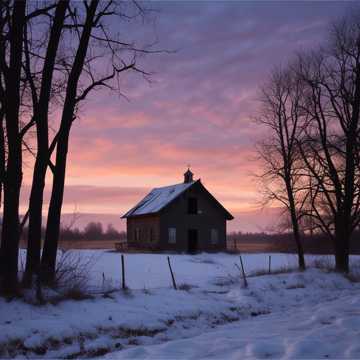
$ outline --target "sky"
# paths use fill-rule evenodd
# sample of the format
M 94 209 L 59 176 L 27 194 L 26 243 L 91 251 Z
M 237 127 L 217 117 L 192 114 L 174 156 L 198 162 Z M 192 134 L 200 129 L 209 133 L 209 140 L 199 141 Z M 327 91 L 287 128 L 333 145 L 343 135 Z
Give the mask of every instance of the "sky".
M 107 91 L 95 92 L 82 107 L 80 117 L 74 124 L 71 136 L 63 211 L 65 220 L 74 211 L 81 214 L 79 226 L 93 219 L 112 224 L 119 229 L 124 229 L 126 223 L 119 217 L 139 201 L 152 188 L 183 182 L 183 174 L 189 163 L 194 174 L 236 218 L 228 224 L 228 230 L 257 231 L 265 230 L 278 214 L 277 209 L 261 209 L 260 188 L 255 176 L 260 169 L 255 150 L 256 141 L 267 135 L 253 120 L 259 108 L 259 89 L 274 66 L 285 65 L 297 51 L 314 48 L 326 40 L 326 33 L 330 22 L 349 11 L 354 3 L 346 2 L 303 1 L 297 2 L 186 1 L 180 2 L 168 1 L 143 3 L 154 10 L 148 20 L 128 27 L 119 26 L 124 36 L 141 44 L 156 41 L 155 48 L 170 50 L 163 53 L 149 55 L 139 59 L 139 65 L 152 74 L 150 83 L 139 76 L 126 76 L 121 84 L 123 96 Z M 29 183 L 25 177 L 25 184 L 22 196 L 22 210 L 27 206 Z M 45 201 L 49 200 L 50 184 L 49 180 L 46 188 Z

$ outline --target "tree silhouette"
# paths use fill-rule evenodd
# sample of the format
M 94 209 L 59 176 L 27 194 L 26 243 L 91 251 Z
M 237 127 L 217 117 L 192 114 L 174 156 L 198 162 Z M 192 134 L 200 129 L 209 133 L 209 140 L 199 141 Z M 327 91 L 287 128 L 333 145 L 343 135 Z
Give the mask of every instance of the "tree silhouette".
M 299 223 L 304 202 L 304 192 L 301 166 L 299 169 L 299 153 L 297 146 L 304 133 L 304 123 L 302 119 L 303 112 L 301 108 L 302 85 L 289 69 L 278 68 L 273 70 L 265 86 L 263 86 L 261 95 L 262 107 L 260 114 L 257 118 L 257 122 L 268 129 L 269 136 L 258 145 L 258 153 L 264 166 L 264 171 L 261 176 L 261 183 L 266 202 L 276 201 L 285 207 L 290 217 L 293 234 L 297 249 L 299 268 L 303 270 L 305 266 L 304 252 L 301 240 Z

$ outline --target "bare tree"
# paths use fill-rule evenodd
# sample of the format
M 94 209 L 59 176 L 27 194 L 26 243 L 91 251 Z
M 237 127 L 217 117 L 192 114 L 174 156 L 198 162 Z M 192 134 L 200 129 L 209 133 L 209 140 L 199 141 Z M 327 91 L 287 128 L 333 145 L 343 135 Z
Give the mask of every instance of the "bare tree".
M 116 18 L 128 21 L 142 14 L 142 9 L 136 2 L 128 3 L 111 1 L 101 3 L 97 0 L 78 2 L 67 0 L 30 4 L 18 1 L 0 2 L 0 185 L 3 186 L 4 202 L 2 237 L 0 252 L 0 285 L 3 291 L 15 292 L 17 287 L 17 268 L 20 231 L 29 216 L 28 246 L 25 283 L 31 284 L 32 275 L 38 272 L 40 261 L 42 207 L 46 171 L 48 166 L 53 173 L 53 188 L 50 205 L 41 266 L 44 279 L 50 279 L 54 276 L 67 155 L 71 125 L 76 118 L 80 104 L 92 91 L 102 87 L 112 89 L 119 88 L 119 74 L 131 70 L 146 76 L 145 72 L 138 69 L 136 65 L 137 54 L 151 53 L 148 49 L 137 49 L 134 44 L 121 41 L 118 35 L 108 31 L 104 18 Z M 19 197 L 22 179 L 23 147 L 35 157 L 33 180 L 28 211 L 21 225 L 19 219 Z M 59 128 L 51 140 L 49 136 L 49 127 L 50 105 L 55 93 L 57 106 L 63 108 Z M 25 137 L 34 126 L 36 126 L 36 151 L 26 143 Z M 131 14 L 121 11 L 125 8 L 132 6 L 135 10 Z M 51 154 L 56 150 L 55 163 L 51 162 Z M 99 58 L 107 59 L 107 63 L 99 65 Z
M 19 197 L 22 178 L 23 152 L 32 152 L 25 138 L 34 122 L 33 109 L 33 89 L 34 83 L 32 78 L 28 77 L 28 59 L 26 55 L 26 41 L 28 24 L 32 19 L 45 14 L 55 6 L 49 3 L 41 4 L 29 4 L 25 2 L 8 1 L 0 3 L 0 103 L 1 107 L 0 114 L 1 121 L 0 138 L 0 179 L 4 194 L 4 203 L 2 237 L 0 252 L 0 287 L 7 292 L 15 292 L 17 287 L 17 271 L 19 239 L 26 215 L 20 224 L 19 217 Z
M 304 125 L 303 112 L 301 108 L 302 90 L 301 84 L 289 69 L 278 68 L 273 71 L 262 91 L 261 97 L 262 107 L 257 120 L 261 125 L 267 128 L 268 137 L 258 145 L 258 152 L 264 166 L 264 171 L 260 177 L 266 202 L 276 202 L 284 206 L 291 220 L 291 226 L 298 253 L 298 264 L 300 269 L 305 269 L 304 251 L 301 240 L 299 221 L 305 197 L 301 166 L 299 168 L 299 153 L 297 149 L 297 142 L 304 134 Z
M 349 242 L 352 233 L 360 221 L 359 204 L 360 200 L 359 175 L 359 140 L 360 124 L 359 120 L 360 104 L 360 16 L 357 14 L 348 16 L 332 25 L 330 32 L 330 40 L 327 46 L 315 52 L 299 56 L 297 66 L 294 70 L 305 87 L 304 109 L 311 120 L 306 129 L 306 141 L 302 141 L 299 147 L 303 161 L 312 177 L 313 188 L 312 201 L 312 216 L 317 222 L 318 226 L 330 236 L 334 242 L 336 269 L 343 272 L 349 272 Z
M 66 26 L 74 31 L 75 36 L 74 56 L 67 59 L 68 69 L 65 94 L 59 130 L 56 135 L 56 149 L 55 162 L 52 166 L 53 172 L 52 190 L 48 214 L 44 247 L 41 260 L 41 272 L 42 280 L 49 283 L 53 281 L 55 272 L 57 248 L 59 239 L 61 212 L 64 191 L 67 157 L 71 127 L 77 116 L 77 111 L 81 102 L 94 90 L 104 87 L 114 90 L 120 85 L 118 81 L 120 74 L 129 71 L 134 71 L 146 76 L 145 72 L 139 69 L 136 64 L 138 54 L 144 54 L 153 52 L 147 49 L 137 49 L 134 44 L 121 41 L 106 25 L 106 18 L 117 16 L 119 20 L 132 18 L 142 14 L 142 10 L 137 3 L 127 3 L 123 4 L 112 1 L 101 3 L 97 0 L 92 0 L 81 4 L 76 3 L 70 10 L 72 23 Z M 96 63 L 99 57 L 108 60 L 108 65 L 100 75 L 97 70 Z M 126 15 L 126 9 L 135 5 L 135 12 L 131 15 Z
M 38 272 L 40 264 L 41 238 L 42 216 L 43 194 L 45 183 L 45 177 L 49 160 L 48 120 L 50 98 L 53 90 L 52 84 L 55 64 L 62 31 L 63 31 L 66 11 L 69 4 L 69 0 L 58 1 L 50 26 L 50 33 L 42 66 L 39 95 L 31 71 L 30 59 L 34 60 L 38 60 L 40 56 L 36 56 L 31 52 L 29 44 L 31 40 L 27 33 L 24 39 L 26 59 L 27 59 L 27 76 L 31 84 L 34 114 L 33 118 L 29 124 L 30 127 L 35 121 L 37 133 L 37 153 L 34 167 L 32 185 L 29 204 L 29 222 L 27 252 L 26 266 L 24 280 L 25 285 L 31 285 L 33 274 Z M 51 18 L 50 14 L 46 14 Z
M 2 239 L 0 253 L 0 275 L 2 279 L 1 287 L 6 292 L 13 292 L 17 285 L 18 254 L 19 238 L 19 197 L 22 178 L 22 140 L 20 126 L 20 100 L 21 96 L 20 89 L 22 66 L 23 42 L 23 34 L 26 21 L 26 1 L 15 1 L 11 10 L 2 3 L 5 8 L 2 14 L 3 19 L 6 18 L 7 24 L 7 29 L 2 28 L 1 39 L 3 50 L 0 55 L 0 62 L 1 72 L 4 77 L 4 81 L 5 87 L 3 91 L 2 105 L 3 103 L 7 138 L 8 152 L 5 177 L 4 178 L 4 200 L 2 234 Z M 8 50 L 6 47 L 8 41 Z M 4 39 L 8 36 L 8 40 Z

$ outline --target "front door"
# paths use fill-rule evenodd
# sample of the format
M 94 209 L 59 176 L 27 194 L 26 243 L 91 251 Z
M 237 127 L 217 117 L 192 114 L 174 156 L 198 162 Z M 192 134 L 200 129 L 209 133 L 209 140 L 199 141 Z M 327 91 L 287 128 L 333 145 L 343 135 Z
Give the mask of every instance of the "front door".
M 191 253 L 195 253 L 198 249 L 198 230 L 196 229 L 189 229 L 188 232 L 188 252 Z

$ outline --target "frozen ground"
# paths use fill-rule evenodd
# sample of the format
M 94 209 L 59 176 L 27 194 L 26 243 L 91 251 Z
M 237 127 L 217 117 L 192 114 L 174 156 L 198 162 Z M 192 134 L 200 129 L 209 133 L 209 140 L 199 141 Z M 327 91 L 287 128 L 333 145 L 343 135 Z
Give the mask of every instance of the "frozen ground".
M 165 255 L 126 255 L 126 264 L 129 292 L 120 291 L 104 296 L 98 295 L 91 299 L 79 301 L 65 301 L 56 305 L 34 306 L 18 301 L 7 303 L 0 299 L 0 357 L 15 356 L 58 358 L 91 357 L 100 356 L 111 358 L 264 358 L 360 358 L 360 303 L 359 296 L 360 284 L 354 283 L 337 274 L 311 269 L 303 273 L 294 272 L 285 274 L 250 277 L 248 289 L 242 288 L 235 262 L 239 263 L 238 256 L 226 254 L 172 255 L 171 259 L 178 284 L 186 284 L 184 290 L 176 291 L 171 288 L 171 282 Z M 95 262 L 90 274 L 95 287 L 102 283 L 102 273 L 118 287 L 120 280 L 120 254 L 97 251 L 83 251 L 83 256 L 92 258 Z M 250 273 L 267 268 L 267 254 L 243 255 L 245 270 Z M 297 263 L 295 257 L 285 255 L 272 255 L 272 270 Z

